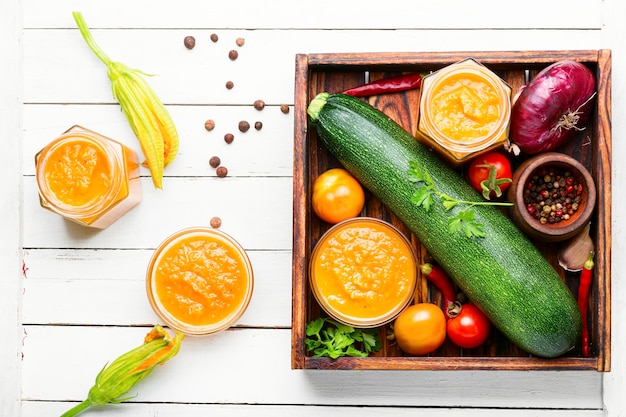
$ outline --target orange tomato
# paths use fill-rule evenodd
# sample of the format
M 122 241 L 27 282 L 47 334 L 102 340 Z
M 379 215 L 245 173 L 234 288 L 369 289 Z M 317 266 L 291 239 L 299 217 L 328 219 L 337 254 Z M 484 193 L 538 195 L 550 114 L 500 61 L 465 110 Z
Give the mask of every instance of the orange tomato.
M 315 214 L 321 219 L 329 223 L 334 224 L 359 215 L 364 205 L 365 198 L 363 189 L 361 185 L 347 170 L 340 168 L 333 168 L 322 173 L 315 181 L 313 187 L 312 204 Z
M 433 352 L 442 345 L 446 337 L 446 319 L 444 314 L 440 307 L 431 303 L 419 303 L 407 307 L 395 320 L 393 329 L 396 341 L 401 349 L 407 354 L 419 356 L 428 354 Z

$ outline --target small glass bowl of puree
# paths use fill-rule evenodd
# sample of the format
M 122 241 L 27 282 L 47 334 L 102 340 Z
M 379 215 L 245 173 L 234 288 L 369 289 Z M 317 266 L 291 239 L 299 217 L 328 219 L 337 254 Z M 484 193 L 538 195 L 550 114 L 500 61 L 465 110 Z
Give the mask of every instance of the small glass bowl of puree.
M 328 230 L 317 243 L 312 253 L 309 268 L 309 279 L 314 297 L 327 314 L 341 322 L 358 328 L 378 327 L 391 321 L 413 300 L 416 283 L 416 259 L 411 245 L 405 236 L 389 223 L 378 219 L 366 217 L 356 217 L 337 224 Z
M 114 140 L 82 127 L 74 126 L 51 142 L 35 155 L 36 176 L 41 206 L 67 219 L 88 227 L 103 229 L 107 227 L 140 202 L 142 196 L 137 155 L 133 150 Z
M 195 336 L 209 335 L 226 329 L 233 325 L 246 311 L 253 293 L 253 268 L 243 247 L 229 235 L 216 229 L 201 227 L 194 227 L 179 231 L 165 239 L 155 251 L 149 263 L 146 280 L 146 288 L 150 304 L 158 316 L 170 327 L 188 335 Z
M 459 166 L 480 154 L 503 146 L 508 137 L 511 103 L 511 87 L 489 69 L 469 57 L 468 59 L 452 64 L 424 77 L 420 92 L 420 107 L 416 137 L 421 142 L 435 150 L 454 166 Z

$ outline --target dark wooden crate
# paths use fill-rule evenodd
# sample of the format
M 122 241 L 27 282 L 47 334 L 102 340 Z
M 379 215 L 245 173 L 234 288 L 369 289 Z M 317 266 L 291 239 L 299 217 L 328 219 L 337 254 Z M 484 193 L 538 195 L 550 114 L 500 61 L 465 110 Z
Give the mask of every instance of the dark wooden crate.
M 594 370 L 606 372 L 610 370 L 611 170 L 611 50 L 571 50 L 567 51 L 527 51 L 432 53 L 396 53 L 304 54 L 296 56 L 295 96 L 294 181 L 292 293 L 292 369 L 334 369 L 509 370 Z M 368 73 L 371 80 L 406 72 L 430 72 L 470 56 L 490 68 L 510 84 L 514 92 L 541 69 L 554 62 L 564 59 L 576 60 L 585 64 L 596 74 L 598 92 L 594 114 L 584 130 L 573 140 L 558 151 L 572 155 L 583 163 L 592 173 L 598 187 L 598 202 L 592 222 L 592 232 L 596 252 L 589 321 L 592 354 L 590 358 L 582 358 L 580 345 L 562 357 L 551 359 L 536 358 L 519 349 L 494 329 L 485 345 L 471 350 L 458 349 L 448 340 L 433 354 L 422 357 L 406 356 L 396 345 L 385 338 L 387 325 L 380 330 L 384 348 L 368 358 L 313 358 L 305 351 L 305 327 L 308 322 L 324 314 L 310 291 L 307 272 L 311 252 L 318 239 L 331 226 L 317 218 L 311 211 L 311 190 L 313 180 L 326 169 L 340 165 L 318 142 L 316 132 L 308 123 L 306 112 L 307 106 L 317 93 L 324 91 L 334 93 L 363 83 Z M 415 132 L 418 107 L 418 90 L 370 97 L 369 103 L 386 113 L 411 133 Z M 366 215 L 383 219 L 400 228 L 413 242 L 420 263 L 427 259 L 426 251 L 404 225 L 373 196 L 366 202 Z M 558 244 L 535 243 L 576 295 L 579 273 L 567 273 L 558 266 L 556 259 Z M 441 303 L 441 295 L 421 275 L 418 280 L 417 302 Z

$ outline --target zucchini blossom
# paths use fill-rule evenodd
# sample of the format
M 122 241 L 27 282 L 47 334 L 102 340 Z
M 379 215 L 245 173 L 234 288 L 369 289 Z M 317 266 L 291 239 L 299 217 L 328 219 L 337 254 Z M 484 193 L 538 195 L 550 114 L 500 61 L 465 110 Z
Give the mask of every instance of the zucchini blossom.
M 89 390 L 88 398 L 63 414 L 61 417 L 72 417 L 92 406 L 99 406 L 111 403 L 119 403 L 130 400 L 133 396 L 124 396 L 133 386 L 148 376 L 157 365 L 163 364 L 178 353 L 184 335 L 178 331 L 173 338 L 160 325 L 156 325 L 146 336 L 142 345 L 122 355 L 109 364 L 104 366 L 96 377 L 94 386 Z
M 73 11 L 73 15 L 82 36 L 90 49 L 107 68 L 107 75 L 111 82 L 113 96 L 119 103 L 121 108 L 138 140 L 146 160 L 144 164 L 149 168 L 155 188 L 162 189 L 163 168 L 173 161 L 177 154 L 179 146 L 179 139 L 177 130 L 169 113 L 157 95 L 143 77 L 146 73 L 136 69 L 132 69 L 120 62 L 116 62 L 110 59 L 95 41 L 81 13 Z

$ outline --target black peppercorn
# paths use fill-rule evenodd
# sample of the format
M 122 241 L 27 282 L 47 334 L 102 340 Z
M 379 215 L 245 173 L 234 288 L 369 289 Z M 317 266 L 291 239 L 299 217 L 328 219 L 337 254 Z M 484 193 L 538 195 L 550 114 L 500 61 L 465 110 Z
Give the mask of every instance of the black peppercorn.
M 250 126 L 250 124 L 246 121 L 240 121 L 238 125 L 239 130 L 242 132 L 246 132 L 249 130 Z
M 205 128 L 207 131 L 211 131 L 214 129 L 215 125 L 215 124 L 214 120 L 210 119 L 205 122 Z
M 195 46 L 195 42 L 196 44 L 195 38 L 192 36 L 186 36 L 184 39 L 184 46 L 188 49 L 193 49 Z
M 262 100 L 256 100 L 253 105 L 255 109 L 260 111 L 261 110 L 265 107 L 265 102 Z
M 216 168 L 220 165 L 221 161 L 219 157 L 217 156 L 212 156 L 209 161 L 210 166 L 214 168 Z
M 227 175 L 228 171 L 226 167 L 222 166 L 221 166 L 217 168 L 216 172 L 218 177 L 224 177 Z

